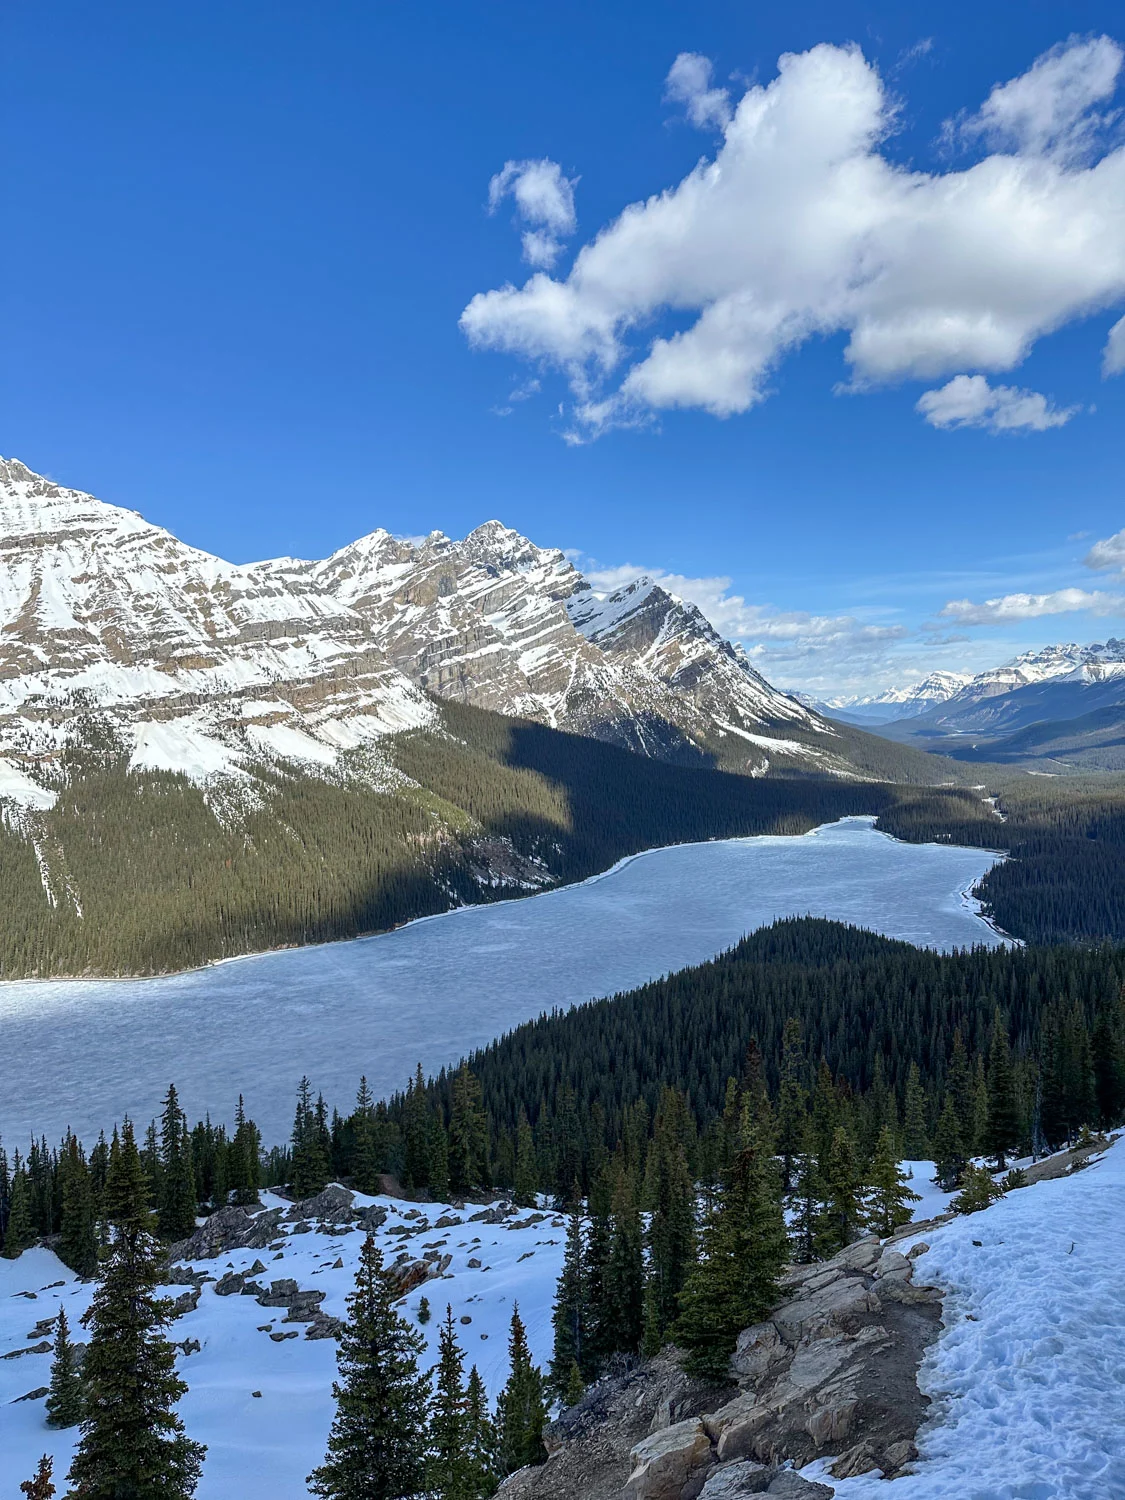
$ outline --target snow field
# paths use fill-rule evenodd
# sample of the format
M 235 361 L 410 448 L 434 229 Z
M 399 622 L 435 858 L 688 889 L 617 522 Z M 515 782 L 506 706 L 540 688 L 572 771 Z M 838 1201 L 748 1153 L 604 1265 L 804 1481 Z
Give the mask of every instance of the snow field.
M 946 1288 L 942 1332 L 923 1361 L 919 1383 L 935 1404 L 917 1439 L 920 1454 L 915 1473 L 894 1481 L 894 1500 L 1118 1500 L 1125 1495 L 1125 1301 L 1122 1266 L 1125 1243 L 1125 1147 L 1119 1141 L 1100 1161 L 1076 1174 L 1014 1191 L 984 1212 L 959 1218 L 924 1237 L 930 1248 L 917 1262 L 917 1278 Z M 883 1500 L 886 1483 L 876 1474 L 835 1482 L 837 1500 Z M 829 1465 L 821 1462 L 802 1472 L 820 1478 Z
M 253 1295 L 218 1296 L 207 1282 L 196 1310 L 177 1319 L 168 1334 L 175 1341 L 199 1340 L 201 1351 L 178 1359 L 178 1370 L 190 1388 L 178 1407 L 190 1436 L 209 1445 L 196 1500 L 299 1500 L 307 1495 L 305 1477 L 322 1458 L 335 1407 L 330 1389 L 336 1374 L 336 1341 L 305 1339 L 305 1323 L 284 1324 L 285 1308 L 262 1308 Z M 470 1223 L 479 1206 L 418 1205 L 356 1194 L 357 1205 L 382 1203 L 389 1217 L 375 1235 L 388 1265 L 404 1250 L 417 1260 L 430 1245 L 454 1256 L 447 1274 L 410 1292 L 399 1308 L 427 1338 L 426 1364 L 437 1362 L 439 1324 L 451 1303 L 468 1370 L 476 1364 L 493 1400 L 508 1378 L 507 1330 L 514 1302 L 519 1304 L 534 1361 L 546 1365 L 553 1341 L 551 1314 L 565 1241 L 565 1220 L 555 1213 L 540 1216 L 524 1209 L 504 1224 Z M 53 1453 L 60 1493 L 78 1430 L 54 1432 L 45 1425 L 43 1400 L 19 1401 L 19 1396 L 49 1383 L 51 1353 L 6 1355 L 44 1341 L 28 1332 L 64 1304 L 75 1342 L 87 1339 L 78 1321 L 90 1303 L 93 1285 L 81 1283 L 48 1250 L 36 1249 L 0 1266 L 0 1479 L 5 1494 L 32 1473 L 42 1452 Z M 301 1290 L 324 1290 L 323 1313 L 344 1318 L 364 1235 L 358 1228 L 335 1237 L 282 1225 L 276 1239 L 285 1241 L 282 1252 L 244 1250 L 192 1265 L 218 1278 L 228 1270 L 245 1271 L 260 1259 L 267 1267 L 253 1279 L 266 1286 L 275 1278 L 294 1278 Z M 433 1316 L 424 1328 L 416 1322 L 419 1300 L 427 1296 Z M 462 1222 L 442 1231 L 429 1227 L 447 1215 Z M 296 1335 L 275 1343 L 263 1327 Z M 282 1200 L 265 1193 L 266 1207 L 282 1206 Z M 168 1293 L 175 1297 L 187 1288 L 172 1286 Z

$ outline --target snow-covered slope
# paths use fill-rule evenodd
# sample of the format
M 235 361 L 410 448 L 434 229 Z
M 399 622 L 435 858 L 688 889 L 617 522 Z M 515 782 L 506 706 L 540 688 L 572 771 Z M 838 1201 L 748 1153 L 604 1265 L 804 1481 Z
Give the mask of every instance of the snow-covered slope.
M 15 460 L 0 460 L 0 794 L 19 800 L 22 776 L 49 791 L 47 768 L 80 708 L 97 708 L 135 744 L 134 765 L 184 770 L 199 780 L 236 775 L 247 760 L 270 757 L 322 768 L 336 764 L 340 752 L 372 744 L 383 734 L 433 722 L 431 694 L 508 712 L 660 754 L 715 732 L 716 721 L 758 731 L 784 726 L 831 733 L 815 714 L 768 685 L 698 611 L 646 579 L 601 599 L 559 550 L 541 548 L 494 520 L 457 542 L 436 531 L 417 544 L 378 530 L 321 561 L 283 559 L 237 566 L 185 545 L 138 515 L 39 477 Z
M 942 1332 L 924 1360 L 919 1382 L 935 1403 L 919 1437 L 915 1472 L 893 1481 L 897 1500 L 1108 1500 L 1125 1494 L 1125 1301 L 1121 1294 L 1121 1243 L 1125 1212 L 1125 1148 L 1119 1140 L 1103 1160 L 1078 1173 L 1013 1192 L 985 1212 L 959 1219 L 924 1237 L 931 1247 L 918 1262 L 919 1275 L 945 1289 Z M 837 1500 L 883 1500 L 887 1482 L 877 1475 L 834 1482 Z
M 825 700 L 820 706 L 830 714 L 858 724 L 874 724 L 912 717 L 925 713 L 947 702 L 973 681 L 972 675 L 938 670 L 916 683 L 903 687 L 894 687 L 873 695 L 838 695 Z

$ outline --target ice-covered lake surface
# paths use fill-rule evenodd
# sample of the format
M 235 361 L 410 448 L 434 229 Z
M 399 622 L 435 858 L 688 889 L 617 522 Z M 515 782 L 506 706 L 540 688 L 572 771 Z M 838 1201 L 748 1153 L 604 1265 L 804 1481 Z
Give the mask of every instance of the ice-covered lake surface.
M 153 1117 L 169 1081 L 175 1081 L 189 1116 L 229 1120 L 240 1091 L 269 1144 L 288 1137 L 296 1082 L 306 1072 L 331 1105 L 348 1106 L 363 1073 L 378 1096 L 403 1085 L 418 1061 L 430 1072 L 541 1012 L 621 991 L 716 955 L 748 932 L 783 916 L 812 914 L 844 921 L 923 946 L 945 949 L 1002 942 L 983 919 L 969 891 L 998 857 L 980 849 L 901 843 L 875 831 L 870 818 L 848 818 L 798 837 L 762 837 L 676 846 L 645 852 L 586 882 L 516 901 L 457 910 L 370 938 L 246 957 L 182 974 L 145 980 L 17 982 L 0 985 L 0 1139 L 21 1149 L 32 1131 L 56 1140 L 68 1125 L 86 1140 L 127 1112 L 142 1123 Z

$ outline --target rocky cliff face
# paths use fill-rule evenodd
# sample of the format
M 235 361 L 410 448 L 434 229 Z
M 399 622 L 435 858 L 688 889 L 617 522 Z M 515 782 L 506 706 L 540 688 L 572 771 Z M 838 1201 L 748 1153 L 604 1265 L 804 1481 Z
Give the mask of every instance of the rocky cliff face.
M 749 755 L 808 763 L 810 741 L 833 732 L 816 714 L 766 683 L 698 611 L 645 578 L 602 598 L 558 550 L 541 548 L 493 520 L 458 542 L 436 532 L 417 544 L 378 530 L 321 561 L 286 559 L 236 566 L 186 545 L 139 515 L 43 479 L 15 460 L 0 460 L 0 796 L 33 802 L 80 711 L 95 709 L 120 732 L 137 766 L 184 771 L 198 781 L 235 776 L 249 759 L 286 759 L 322 773 L 383 735 L 433 722 L 432 694 L 522 716 L 659 755 L 686 754 L 713 737 L 743 736 Z

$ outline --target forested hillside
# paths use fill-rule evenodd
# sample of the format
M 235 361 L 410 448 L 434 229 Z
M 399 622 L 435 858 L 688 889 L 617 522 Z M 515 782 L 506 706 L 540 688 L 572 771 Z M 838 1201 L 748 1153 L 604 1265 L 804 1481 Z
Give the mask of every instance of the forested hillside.
M 24 810 L 0 825 L 0 976 L 158 972 L 257 949 L 351 937 L 464 903 L 516 895 L 597 872 L 625 855 L 655 844 L 756 833 L 797 833 L 847 813 L 878 812 L 889 804 L 889 790 L 833 778 L 752 778 L 647 759 L 599 742 L 464 706 L 446 705 L 445 729 L 389 736 L 380 762 L 358 761 L 353 775 L 314 776 L 280 764 L 260 765 L 220 801 L 182 775 L 128 769 L 128 748 L 96 720 L 67 750 L 58 768 L 58 801 L 49 811 Z

